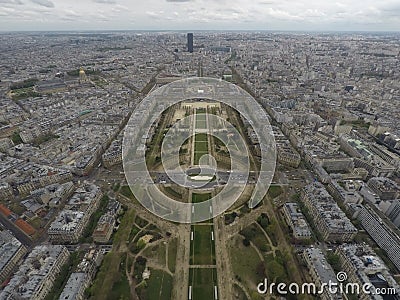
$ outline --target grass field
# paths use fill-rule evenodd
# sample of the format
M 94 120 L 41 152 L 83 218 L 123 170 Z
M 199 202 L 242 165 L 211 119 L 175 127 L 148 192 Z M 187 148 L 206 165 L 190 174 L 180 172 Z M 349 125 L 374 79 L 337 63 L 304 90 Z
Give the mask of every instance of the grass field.
M 191 300 L 210 300 L 215 299 L 215 295 L 214 288 L 217 284 L 216 269 L 214 268 L 206 268 L 202 269 L 198 268 L 190 269 L 189 276 L 189 284 L 192 288 L 191 293 L 192 291 Z
M 120 246 L 128 240 L 132 229 L 135 215 L 135 210 L 132 209 L 127 211 L 123 217 L 118 231 L 113 238 L 113 245 L 117 251 L 114 250 L 106 255 L 105 256 L 99 271 L 96 275 L 95 281 L 90 289 L 91 293 L 90 299 L 114 299 L 115 294 L 119 294 L 122 297 L 117 297 L 117 299 L 129 299 L 130 289 L 128 281 L 125 274 L 126 262 L 126 256 L 122 252 L 118 252 Z
M 201 194 L 197 194 L 193 193 L 192 196 L 192 203 L 198 203 L 206 201 L 211 198 L 211 194 L 209 193 Z
M 195 147 L 196 147 L 195 151 L 198 152 L 206 152 L 207 154 L 208 150 L 208 145 L 207 141 L 197 141 L 196 139 Z
M 233 288 L 235 295 L 236 295 L 238 296 L 234 299 L 241 300 L 251 300 L 249 299 L 248 299 L 245 293 L 238 285 L 234 284 Z
M 177 239 L 175 238 L 173 239 L 171 239 L 168 243 L 168 269 L 173 273 L 175 273 L 176 260 L 177 248 Z
M 130 199 L 134 199 L 134 196 L 129 186 L 122 186 L 120 189 L 120 194 L 121 194 L 126 197 Z
M 206 119 L 206 114 L 202 113 L 198 113 L 197 115 L 196 113 L 196 128 L 199 129 L 205 129 L 207 128 Z
M 106 254 L 103 261 L 99 271 L 96 275 L 95 281 L 91 288 L 93 292 L 92 299 L 105 299 L 110 291 L 112 286 L 114 282 L 114 278 L 118 273 L 118 267 L 120 264 L 120 254 L 115 252 L 111 252 Z
M 232 268 L 235 275 L 247 286 L 251 287 L 255 287 L 260 281 L 260 275 L 257 275 L 257 268 L 262 262 L 255 249 L 251 247 L 245 247 L 242 242 L 242 238 L 235 238 L 232 243 L 230 249 L 230 256 L 232 264 Z
M 126 244 L 126 241 L 128 241 L 132 230 L 132 228 L 134 225 L 134 221 L 136 213 L 135 210 L 131 209 L 127 211 L 126 211 L 123 217 L 120 225 L 118 230 L 115 234 L 113 238 L 113 244 L 115 248 L 119 251 L 119 249 L 122 244 Z
M 207 136 L 207 134 L 203 133 L 199 133 L 195 135 L 195 138 L 196 142 L 206 142 L 208 141 Z
M 271 251 L 271 247 L 269 243 L 261 229 L 254 223 L 249 226 L 248 227 L 243 229 L 240 233 L 242 235 L 247 239 L 251 241 L 260 251 L 265 252 Z
M 122 259 L 120 265 L 120 271 L 118 275 L 115 280 L 111 290 L 110 293 L 107 298 L 110 299 L 116 299 L 127 300 L 131 299 L 130 287 L 129 282 L 126 276 L 125 270 L 126 266 L 126 254 L 121 257 L 123 258 Z
M 194 164 L 197 165 L 199 164 L 200 157 L 206 154 L 208 154 L 208 143 L 207 134 L 202 133 L 200 134 L 196 134 L 195 136 L 195 140 L 194 159 Z
M 173 284 L 173 278 L 167 273 L 161 270 L 152 269 L 150 270 L 151 274 L 150 277 L 146 283 L 141 285 L 136 288 L 136 290 L 139 296 L 140 300 L 167 300 L 171 299 L 171 295 Z M 118 299 L 117 297 L 112 299 Z
M 166 264 L 166 245 L 162 244 L 158 244 L 158 245 L 147 247 L 142 253 L 147 259 L 152 261 L 153 263 L 157 263 L 157 265 L 165 266 Z
M 178 193 L 177 191 L 170 187 L 166 187 L 164 188 L 167 193 L 173 197 L 178 199 L 182 199 L 182 194 Z
M 276 198 L 277 197 L 281 194 L 282 194 L 283 191 L 281 187 L 279 186 L 270 186 L 268 191 L 268 195 L 272 198 Z
M 134 237 L 135 237 L 138 232 L 139 234 L 140 229 L 141 228 L 139 228 L 135 225 L 133 225 L 130 233 L 129 238 L 129 239 L 127 240 L 132 241 Z
M 14 90 L 12 91 L 11 96 L 13 100 L 19 100 L 24 99 L 30 97 L 38 97 L 42 95 L 38 93 L 33 89 L 35 88 L 31 87 L 26 87 L 28 88 L 23 88 Z
M 194 163 L 195 165 L 199 165 L 200 162 L 200 158 L 204 155 L 209 153 L 207 152 L 195 152 L 194 159 Z
M 215 264 L 215 243 L 212 239 L 213 225 L 193 225 L 191 229 L 193 233 L 193 237 L 194 239 L 191 243 L 191 247 L 190 254 L 191 252 L 190 261 L 190 265 L 210 265 Z
M 151 275 L 148 281 L 147 286 L 147 299 L 152 300 L 160 299 L 158 300 L 171 299 L 172 286 L 173 282 L 172 276 L 160 270 L 155 270 L 151 270 Z

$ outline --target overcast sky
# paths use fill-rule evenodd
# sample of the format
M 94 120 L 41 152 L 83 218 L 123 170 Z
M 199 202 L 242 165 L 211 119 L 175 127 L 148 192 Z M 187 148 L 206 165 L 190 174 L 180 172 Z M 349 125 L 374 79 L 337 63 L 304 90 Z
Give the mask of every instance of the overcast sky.
M 221 30 L 332 30 L 400 31 L 400 0 L 253 0 L 76 0 L 0 0 L 0 31 L 21 30 L 144 30 L 208 30 L 212 29 Z

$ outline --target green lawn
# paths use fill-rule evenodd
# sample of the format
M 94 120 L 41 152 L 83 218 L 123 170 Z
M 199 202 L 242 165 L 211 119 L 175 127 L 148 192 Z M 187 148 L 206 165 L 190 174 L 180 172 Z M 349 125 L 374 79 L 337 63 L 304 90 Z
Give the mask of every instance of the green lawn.
M 204 155 L 208 154 L 208 152 L 195 152 L 194 157 L 194 164 L 197 165 L 200 163 L 200 158 Z
M 121 261 L 120 266 L 120 271 L 117 275 L 111 290 L 110 293 L 107 298 L 110 299 L 114 299 L 127 300 L 131 299 L 131 295 L 129 282 L 126 276 L 125 270 L 126 268 L 126 254 L 124 254 Z
M 120 189 L 120 194 L 121 194 L 126 197 L 130 199 L 134 199 L 134 196 L 129 186 L 122 186 Z
M 122 278 L 118 281 L 114 283 L 112 290 L 110 294 L 109 299 L 129 300 L 130 298 L 131 300 L 130 287 L 129 282 L 126 276 L 121 276 Z
M 191 268 L 189 274 L 189 284 L 192 288 L 192 300 L 211 300 L 215 299 L 214 290 L 214 286 L 217 286 L 217 278 L 216 273 L 217 275 L 216 269 L 212 268 L 199 269 L 197 268 Z
M 270 186 L 268 191 L 268 195 L 272 198 L 276 198 L 277 197 L 281 194 L 282 194 L 283 191 L 281 187 L 279 186 Z
M 125 274 L 126 265 L 126 254 L 119 252 L 117 252 L 122 244 L 126 242 L 129 238 L 134 224 L 135 210 L 131 209 L 126 211 L 122 219 L 118 232 L 114 235 L 113 242 L 115 249 L 106 255 L 105 256 L 99 271 L 97 274 L 93 284 L 90 288 L 90 299 L 130 299 L 130 289 L 128 281 Z M 114 297 L 118 294 L 117 298 Z
M 141 229 L 136 226 L 137 225 L 133 225 L 130 233 L 128 241 L 129 239 L 130 243 L 136 235 Z
M 34 90 L 34 88 L 33 87 L 26 87 L 28 88 L 23 88 L 15 90 L 13 90 L 11 96 L 13 100 L 19 100 L 31 97 L 38 97 L 42 95 L 38 93 Z
M 165 245 L 161 243 L 153 246 L 151 246 L 145 249 L 142 253 L 147 259 L 152 261 L 158 265 L 165 266 L 166 264 L 166 245 Z
M 33 218 L 35 219 L 31 219 L 28 223 L 32 226 L 37 230 L 39 230 L 41 228 L 42 220 L 41 218 L 37 217 Z
M 148 225 L 148 221 L 144 219 L 139 217 L 140 216 L 136 216 L 135 220 L 135 224 L 140 228 L 143 228 L 147 226 Z
M 201 194 L 197 194 L 193 193 L 192 196 L 192 203 L 198 203 L 206 201 L 210 199 L 211 198 L 211 194 L 209 193 Z
M 199 133 L 195 135 L 195 141 L 198 142 L 206 142 L 208 141 L 207 134 L 205 133 Z
M 167 193 L 175 198 L 180 199 L 182 199 L 182 194 L 181 194 L 172 188 L 170 187 L 165 187 L 165 190 Z
M 289 282 L 287 270 L 285 266 L 285 259 L 279 251 L 276 252 L 276 258 L 275 256 L 274 258 L 272 254 L 265 255 L 265 264 L 266 268 L 265 269 L 267 277 L 270 282 Z
M 119 269 L 121 261 L 121 254 L 116 252 L 111 252 L 106 254 L 103 261 L 99 271 L 96 275 L 95 281 L 94 282 L 90 289 L 91 297 L 89 298 L 95 300 L 100 299 L 108 299 L 109 294 L 112 292 L 112 288 L 115 284 L 116 280 L 120 275 L 119 273 L 120 271 Z
M 206 119 L 206 114 L 197 114 L 196 117 L 196 128 L 199 129 L 205 129 L 207 128 Z
M 13 202 L 9 205 L 9 209 L 16 213 L 16 214 L 21 215 L 26 211 L 26 208 L 19 203 L 15 202 Z
M 120 248 L 121 244 L 126 244 L 127 241 L 129 241 L 131 230 L 132 232 L 132 228 L 134 225 L 134 221 L 136 213 L 135 210 L 131 209 L 127 211 L 126 211 L 123 217 L 120 225 L 118 230 L 115 234 L 113 238 L 113 244 L 116 248 Z
M 199 164 L 199 159 L 200 161 L 201 156 L 208 154 L 208 143 L 207 134 L 202 133 L 200 134 L 196 134 L 195 136 L 195 140 L 194 159 L 194 164 L 197 165 Z
M 261 281 L 263 276 L 257 275 L 257 268 L 262 262 L 255 249 L 250 246 L 249 247 L 245 247 L 242 242 L 242 238 L 236 238 L 231 245 L 230 249 L 230 255 L 232 266 L 233 271 L 236 276 L 247 286 L 255 286 Z
M 245 293 L 242 289 L 242 288 L 235 284 L 234 284 L 233 288 L 235 295 L 236 295 L 238 296 L 234 299 L 241 300 L 251 300 L 249 299 L 248 299 Z
M 194 239 L 191 243 L 191 247 L 190 254 L 191 252 L 190 261 L 190 265 L 206 265 L 215 264 L 215 243 L 212 239 L 212 235 L 213 227 L 212 225 L 194 225 L 190 228 L 193 233 Z
M 146 285 L 139 288 L 139 294 L 141 300 L 167 300 L 171 299 L 171 296 L 173 284 L 173 277 L 161 270 L 152 269 L 150 270 L 151 274 L 150 277 Z M 114 298 L 117 299 L 119 298 Z
M 196 141 L 195 144 L 195 151 L 198 152 L 208 152 L 208 145 L 207 141 Z
M 249 226 L 243 229 L 240 233 L 242 235 L 247 239 L 251 241 L 260 251 L 265 252 L 271 251 L 271 248 L 267 239 L 261 229 L 254 223 Z
M 177 250 L 177 239 L 175 238 L 173 239 L 171 239 L 168 243 L 168 266 L 169 270 L 173 273 L 175 273 L 176 258 Z
M 11 137 L 12 140 L 15 145 L 21 144 L 22 142 L 22 138 L 20 136 L 18 132 L 14 132 L 12 136 Z

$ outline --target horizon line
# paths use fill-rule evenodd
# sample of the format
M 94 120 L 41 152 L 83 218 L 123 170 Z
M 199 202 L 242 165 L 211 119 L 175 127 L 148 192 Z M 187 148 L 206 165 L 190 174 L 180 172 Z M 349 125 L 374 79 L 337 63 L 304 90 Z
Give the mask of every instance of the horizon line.
M 331 29 L 321 30 L 316 29 L 314 30 L 307 30 L 287 29 L 283 30 L 277 29 L 60 29 L 58 30 L 0 30 L 0 34 L 7 33 L 75 33 L 98 32 L 233 32 L 268 32 L 307 33 L 400 33 L 400 30 L 368 30 L 364 29 L 354 30 L 335 30 Z

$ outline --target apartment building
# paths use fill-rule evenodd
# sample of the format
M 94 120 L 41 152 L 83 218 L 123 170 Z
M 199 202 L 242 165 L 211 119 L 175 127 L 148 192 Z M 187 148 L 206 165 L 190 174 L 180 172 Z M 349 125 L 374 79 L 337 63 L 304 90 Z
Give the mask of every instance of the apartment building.
M 319 231 L 325 241 L 334 242 L 348 242 L 352 240 L 356 234 L 357 230 L 342 210 L 341 210 L 322 184 L 318 182 L 314 182 L 303 189 L 301 193 L 301 200 L 308 209 L 310 214 L 314 220 L 315 226 Z
M 0 294 L 0 299 L 4 300 L 23 299 L 31 299 L 40 300 L 45 299 L 46 296 L 51 290 L 55 280 L 60 272 L 62 267 L 67 261 L 69 257 L 69 252 L 64 246 L 56 245 L 41 245 L 35 247 L 28 256 L 8 284 Z
M 0 231 L 0 283 L 4 282 L 12 273 L 21 260 L 25 255 L 27 251 L 26 247 L 19 242 L 12 234 L 12 233 L 6 230 L 2 230 L 4 231 Z

